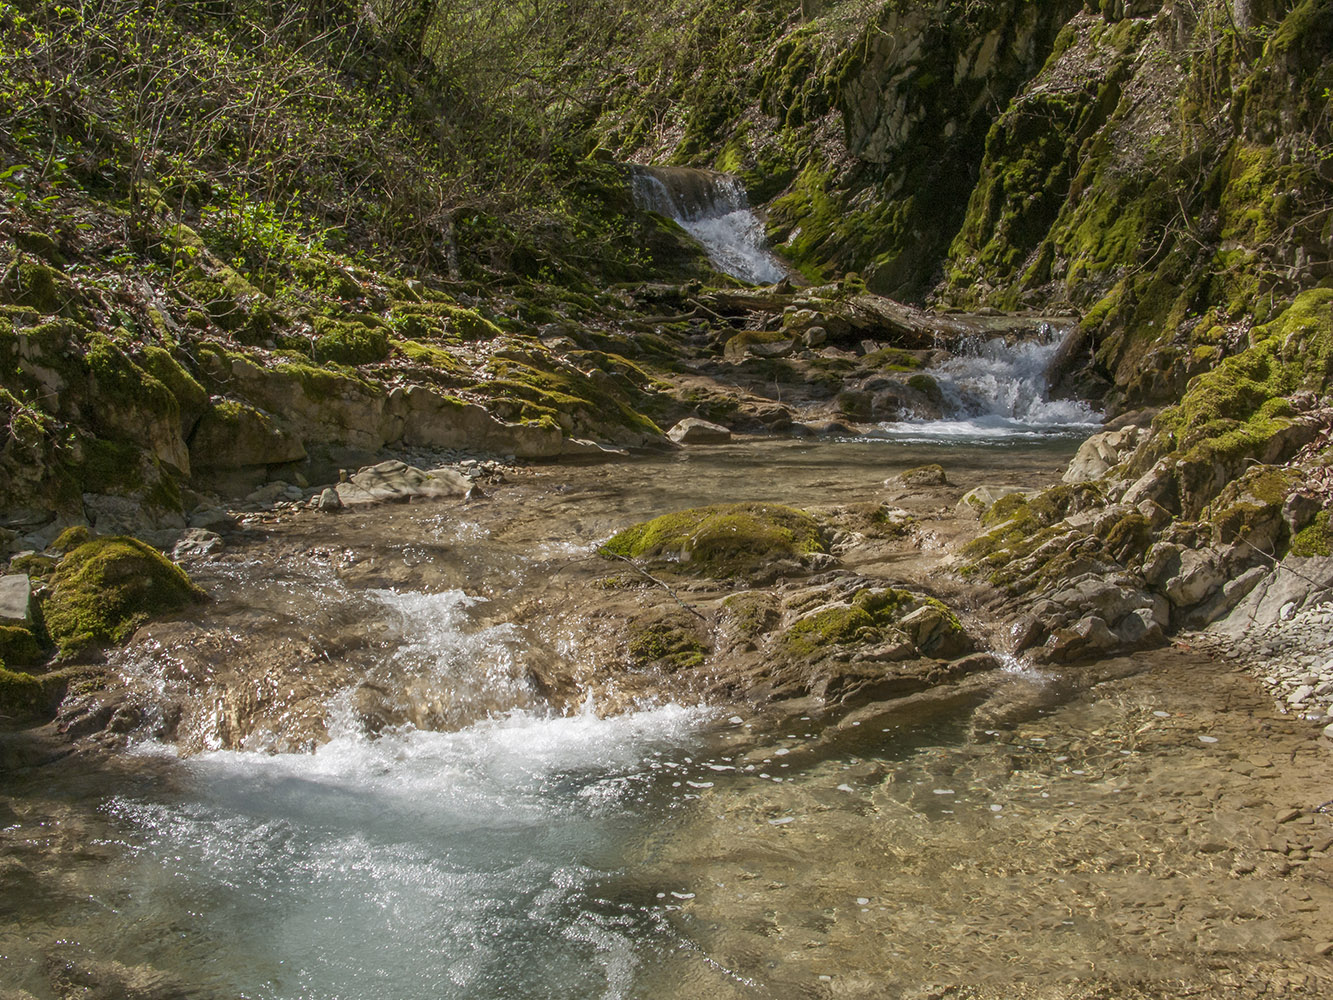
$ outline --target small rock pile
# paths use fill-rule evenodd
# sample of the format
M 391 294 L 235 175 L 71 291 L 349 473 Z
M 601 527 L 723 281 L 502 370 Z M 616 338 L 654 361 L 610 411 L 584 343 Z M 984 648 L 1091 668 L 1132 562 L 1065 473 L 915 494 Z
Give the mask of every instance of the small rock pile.
M 1333 601 L 1325 601 L 1284 619 L 1252 627 L 1240 637 L 1216 649 L 1221 655 L 1239 662 L 1256 675 L 1275 698 L 1278 712 L 1294 713 L 1323 726 L 1323 735 L 1333 741 Z M 1215 645 L 1216 637 L 1196 636 L 1205 645 Z

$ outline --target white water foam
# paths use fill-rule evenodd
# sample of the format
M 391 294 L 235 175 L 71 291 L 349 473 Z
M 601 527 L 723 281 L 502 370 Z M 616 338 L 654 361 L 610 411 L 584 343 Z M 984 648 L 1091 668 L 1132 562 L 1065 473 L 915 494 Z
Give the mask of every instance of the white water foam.
M 702 709 L 671 705 L 600 720 L 590 709 L 566 717 L 516 711 L 449 734 L 405 729 L 376 739 L 345 730 L 311 754 L 209 753 L 181 761 L 183 792 L 176 800 L 113 799 L 108 810 L 129 829 L 128 844 L 139 857 L 136 894 L 126 918 L 186 908 L 197 917 L 195 968 L 246 996 L 356 998 L 629 996 L 639 958 L 661 933 L 658 910 L 606 900 L 604 889 L 631 844 L 644 836 L 642 811 L 633 806 L 648 792 L 660 755 L 688 747 L 710 715 Z
M 693 182 L 689 190 L 675 189 L 650 169 L 635 169 L 632 186 L 636 203 L 641 207 L 672 218 L 704 247 L 712 263 L 722 272 L 755 284 L 773 284 L 787 275 L 768 249 L 763 223 L 751 209 L 742 183 L 734 176 L 703 171 L 685 171 Z
M 1042 438 L 1057 435 L 1086 435 L 1101 426 L 1101 415 L 1079 400 L 1049 400 L 1047 372 L 1062 341 L 1062 331 L 1046 325 L 1038 339 L 1010 342 L 1000 338 L 965 343 L 948 361 L 926 373 L 935 379 L 943 398 L 944 417 L 938 420 L 926 415 L 907 420 L 881 424 L 877 435 L 910 442 L 936 442 Z

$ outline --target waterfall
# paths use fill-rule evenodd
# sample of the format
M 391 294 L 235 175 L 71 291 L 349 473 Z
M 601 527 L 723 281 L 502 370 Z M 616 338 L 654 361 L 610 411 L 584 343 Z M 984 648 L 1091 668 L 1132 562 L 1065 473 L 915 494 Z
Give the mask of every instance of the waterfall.
M 1042 323 L 1037 339 L 971 338 L 958 345 L 954 356 L 926 372 L 939 388 L 940 413 L 922 413 L 911 419 L 881 425 L 882 430 L 896 435 L 937 438 L 965 437 L 974 438 L 1025 437 L 1065 433 L 1085 435 L 1101 425 L 1101 415 L 1081 400 L 1050 400 L 1048 372 L 1068 331 Z
M 763 224 L 750 207 L 743 184 L 732 175 L 690 168 L 634 166 L 632 187 L 635 201 L 639 207 L 673 219 L 703 246 L 712 262 L 720 271 L 754 284 L 770 284 L 781 280 L 787 274 L 767 248 Z

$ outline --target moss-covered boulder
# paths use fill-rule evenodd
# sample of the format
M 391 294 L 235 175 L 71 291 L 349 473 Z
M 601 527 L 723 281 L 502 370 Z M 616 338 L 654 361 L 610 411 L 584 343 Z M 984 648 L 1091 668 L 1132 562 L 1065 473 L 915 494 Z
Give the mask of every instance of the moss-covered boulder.
M 21 625 L 0 625 L 0 664 L 7 664 L 11 667 L 25 667 L 33 665 L 41 658 L 41 647 L 38 639 L 31 628 Z
M 135 538 L 111 537 L 94 540 L 71 551 L 62 561 L 51 579 L 51 590 L 42 607 L 48 632 L 63 656 L 91 647 L 122 642 L 142 623 L 158 615 L 167 614 L 204 599 L 204 593 L 190 581 L 187 575 L 153 548 Z
M 809 514 L 788 506 L 760 503 L 716 504 L 665 515 L 621 531 L 603 546 L 603 554 L 634 559 L 676 563 L 682 571 L 717 578 L 749 573 L 779 561 L 794 560 L 826 551 L 819 526 Z
M 855 592 L 849 599 L 821 607 L 798 618 L 784 634 L 782 642 L 786 654 L 799 659 L 817 659 L 852 646 L 890 645 L 897 651 L 890 658 L 903 659 L 918 655 L 950 657 L 969 651 L 972 644 L 956 615 L 939 600 L 896 589 L 865 588 Z

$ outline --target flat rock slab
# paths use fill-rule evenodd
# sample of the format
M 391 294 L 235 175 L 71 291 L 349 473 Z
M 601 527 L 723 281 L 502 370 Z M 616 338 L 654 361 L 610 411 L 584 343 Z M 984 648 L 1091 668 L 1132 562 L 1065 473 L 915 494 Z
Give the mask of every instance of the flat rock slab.
M 685 418 L 672 427 L 667 435 L 670 440 L 679 444 L 711 444 L 728 443 L 731 439 L 731 432 L 728 428 L 697 418 Z
M 349 506 L 381 503 L 404 502 L 413 498 L 465 497 L 471 487 L 471 481 L 452 469 L 443 468 L 425 471 L 398 461 L 388 461 L 361 470 L 350 477 L 349 482 L 339 484 L 335 490 L 342 505 Z
M 1226 617 L 1209 626 L 1209 631 L 1238 638 L 1253 627 L 1277 621 L 1328 598 L 1333 592 L 1333 557 L 1300 557 L 1288 556 L 1275 570 L 1253 588 Z
M 27 625 L 30 620 L 30 608 L 31 586 L 29 577 L 25 574 L 11 574 L 0 577 L 0 625 Z

